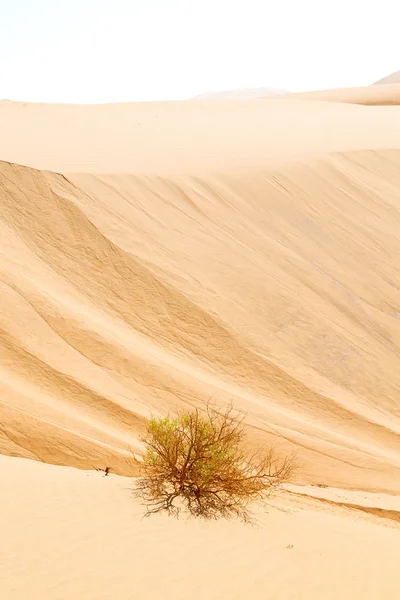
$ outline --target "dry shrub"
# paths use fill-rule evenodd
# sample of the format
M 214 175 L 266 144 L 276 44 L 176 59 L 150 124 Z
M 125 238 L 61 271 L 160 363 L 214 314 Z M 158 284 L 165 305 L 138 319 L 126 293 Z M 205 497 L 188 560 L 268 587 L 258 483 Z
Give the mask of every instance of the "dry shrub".
M 143 440 L 147 446 L 141 470 L 141 475 L 136 482 L 134 496 L 143 499 L 147 507 L 146 516 L 162 511 L 178 516 L 181 508 L 173 502 L 180 498 L 191 515 L 205 518 L 238 517 L 247 523 L 251 516 L 248 507 L 251 501 L 265 500 L 275 488 L 288 480 L 294 469 L 294 455 L 279 460 L 271 449 L 264 453 L 256 452 L 250 455 L 243 450 L 243 442 L 245 435 L 244 416 L 230 406 L 221 413 L 209 405 L 203 414 L 198 409 L 182 413 L 175 418 L 167 417 L 152 417 L 147 424 L 147 433 Z

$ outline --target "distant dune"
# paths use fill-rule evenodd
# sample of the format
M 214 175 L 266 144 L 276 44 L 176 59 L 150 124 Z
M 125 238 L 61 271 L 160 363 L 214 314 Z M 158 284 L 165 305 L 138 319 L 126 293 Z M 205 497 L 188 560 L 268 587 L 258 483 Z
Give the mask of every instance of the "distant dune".
M 254 88 L 252 89 L 243 89 L 214 92 L 212 91 L 201 94 L 195 97 L 194 99 L 199 100 L 210 99 L 208 100 L 217 99 L 244 99 L 259 98 L 271 96 L 280 95 L 287 93 L 286 91 L 276 89 L 268 88 Z
M 378 87 L 374 86 L 355 88 L 348 88 L 328 90 L 289 94 L 277 97 L 278 100 L 307 100 L 336 102 L 353 104 L 381 106 L 390 105 L 400 105 L 400 79 L 399 82 L 387 82 L 388 85 Z
M 385 84 L 400 84 L 400 71 L 397 71 L 393 73 L 374 83 L 374 85 Z
M 73 106 L 0 102 L 0 448 L 3 485 L 1 500 L 0 598 L 17 600 L 115 600 L 175 598 L 314 600 L 395 598 L 398 591 L 400 449 L 400 83 L 381 86 L 267 98 Z M 266 508 L 255 507 L 262 527 L 245 529 L 236 522 L 200 523 L 158 518 L 141 520 L 142 508 L 131 499 L 131 482 L 117 475 L 136 475 L 146 417 L 204 404 L 209 398 L 221 405 L 231 401 L 246 413 L 248 447 L 255 449 L 274 445 L 279 452 L 295 451 L 300 465 L 294 483 Z M 112 475 L 106 478 L 93 470 L 110 467 Z

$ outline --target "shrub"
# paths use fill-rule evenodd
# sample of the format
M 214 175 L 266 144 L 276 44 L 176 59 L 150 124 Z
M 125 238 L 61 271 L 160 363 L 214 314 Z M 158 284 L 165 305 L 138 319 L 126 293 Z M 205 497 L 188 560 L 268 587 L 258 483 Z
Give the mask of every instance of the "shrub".
M 140 475 L 135 486 L 135 496 L 144 499 L 147 508 L 146 515 L 164 511 L 178 516 L 181 508 L 173 502 L 180 498 L 191 515 L 215 519 L 219 517 L 238 517 L 247 522 L 251 517 L 248 507 L 251 501 L 266 499 L 273 489 L 288 480 L 294 468 L 293 455 L 279 460 L 271 449 L 266 453 L 255 452 L 249 455 L 242 449 L 245 432 L 243 415 L 233 410 L 232 405 L 222 412 L 208 406 L 204 414 L 198 409 L 182 413 L 175 418 L 167 417 L 152 417 L 147 424 L 147 432 L 144 438 L 146 449 Z

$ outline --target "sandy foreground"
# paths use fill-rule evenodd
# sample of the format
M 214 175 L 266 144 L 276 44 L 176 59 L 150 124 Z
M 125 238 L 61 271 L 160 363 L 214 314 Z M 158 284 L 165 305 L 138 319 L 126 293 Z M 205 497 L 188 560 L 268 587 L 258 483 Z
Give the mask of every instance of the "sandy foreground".
M 131 501 L 131 479 L 114 476 L 104 477 L 99 473 L 41 464 L 23 459 L 0 457 L 3 478 L 0 521 L 2 534 L 0 553 L 0 587 L 3 599 L 78 600 L 148 599 L 185 600 L 189 598 L 218 600 L 222 598 L 240 600 L 246 597 L 258 600 L 358 599 L 397 598 L 399 580 L 398 559 L 400 548 L 399 529 L 393 521 L 385 519 L 376 522 L 365 512 L 344 510 L 331 504 L 316 506 L 288 493 L 271 500 L 265 509 L 256 509 L 257 525 L 252 528 L 233 521 L 202 522 L 158 516 L 143 519 L 143 509 Z
M 400 581 L 398 569 L 400 497 L 400 184 L 400 83 L 371 88 L 278 99 L 198 101 L 89 106 L 0 103 L 0 440 L 1 496 L 0 597 L 20 599 L 241 598 L 397 598 Z M 301 464 L 295 479 L 268 507 L 255 509 L 261 525 L 252 529 L 235 522 L 204 523 L 158 517 L 142 520 L 143 509 L 131 499 L 131 476 L 137 471 L 133 457 L 142 451 L 140 439 L 146 416 L 205 403 L 211 396 L 218 405 L 230 401 L 247 413 L 249 447 L 273 444 L 282 452 L 295 451 Z M 109 466 L 113 474 L 106 478 L 96 470 Z

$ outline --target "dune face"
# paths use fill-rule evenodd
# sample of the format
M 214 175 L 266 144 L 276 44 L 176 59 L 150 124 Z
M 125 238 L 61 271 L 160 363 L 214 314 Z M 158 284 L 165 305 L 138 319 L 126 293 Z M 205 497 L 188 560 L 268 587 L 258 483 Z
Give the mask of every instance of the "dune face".
M 140 453 L 144 418 L 154 413 L 202 403 L 211 397 L 220 404 L 231 400 L 248 413 L 249 445 L 274 443 L 283 451 L 296 450 L 302 465 L 297 481 L 392 493 L 400 491 L 399 316 L 400 312 L 399 239 L 400 109 L 313 101 L 259 101 L 155 103 L 131 105 L 75 106 L 4 103 L 0 104 L 0 213 L 2 270 L 0 304 L 1 408 L 0 451 L 5 454 L 87 469 L 110 467 L 119 475 L 136 472 L 131 454 Z

